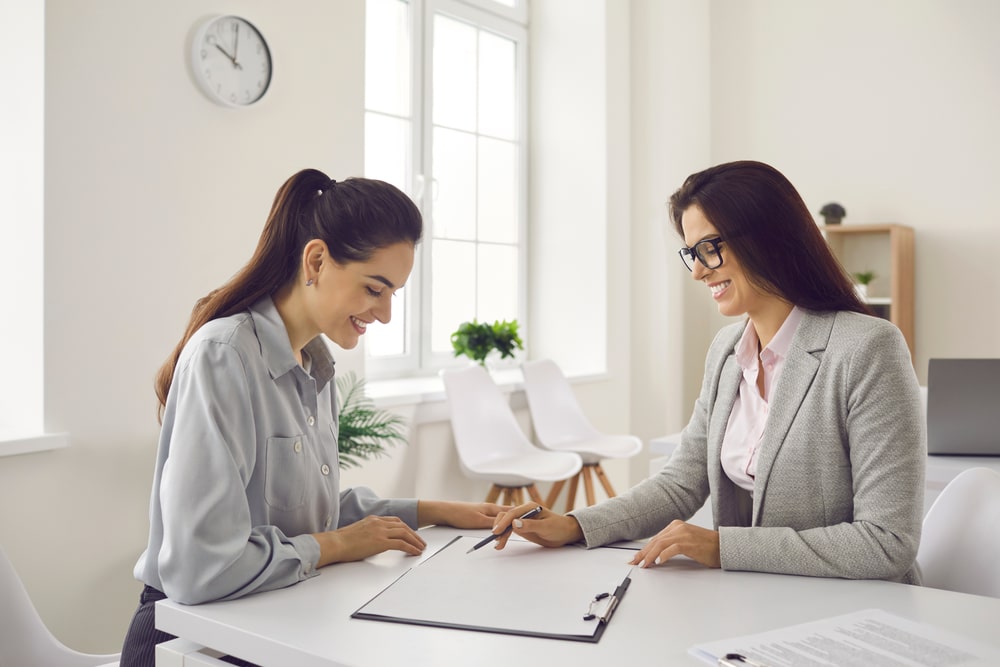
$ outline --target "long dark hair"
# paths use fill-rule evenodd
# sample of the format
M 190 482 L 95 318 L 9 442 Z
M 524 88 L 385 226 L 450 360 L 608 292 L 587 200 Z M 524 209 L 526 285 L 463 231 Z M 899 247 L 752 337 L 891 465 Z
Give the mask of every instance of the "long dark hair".
M 302 250 L 310 240 L 319 239 L 326 243 L 332 259 L 339 264 L 367 261 L 380 248 L 402 242 L 418 243 L 422 234 L 422 218 L 418 209 L 408 196 L 390 184 L 372 179 L 352 178 L 336 183 L 320 170 L 306 169 L 293 175 L 278 190 L 255 252 L 247 264 L 229 281 L 197 301 L 183 336 L 158 372 L 154 382 L 161 417 L 172 381 L 176 364 L 186 343 L 199 328 L 211 320 L 235 314 L 294 280 L 298 273 Z
M 678 233 L 683 237 L 682 213 L 692 205 L 697 205 L 725 241 L 723 253 L 731 251 L 745 270 L 749 281 L 764 292 L 778 296 L 797 306 L 816 311 L 852 311 L 871 315 L 871 311 L 859 298 L 846 271 L 833 254 L 796 189 L 779 171 L 766 164 L 753 161 L 738 161 L 719 165 L 691 175 L 669 200 L 670 213 Z

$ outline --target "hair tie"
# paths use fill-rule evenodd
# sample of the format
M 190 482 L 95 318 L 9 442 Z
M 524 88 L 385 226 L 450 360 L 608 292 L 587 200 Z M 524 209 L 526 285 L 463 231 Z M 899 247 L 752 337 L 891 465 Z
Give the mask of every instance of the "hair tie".
M 327 191 L 333 189 L 337 182 L 335 179 L 330 179 L 325 189 L 318 189 L 316 192 L 317 196 L 321 196 Z

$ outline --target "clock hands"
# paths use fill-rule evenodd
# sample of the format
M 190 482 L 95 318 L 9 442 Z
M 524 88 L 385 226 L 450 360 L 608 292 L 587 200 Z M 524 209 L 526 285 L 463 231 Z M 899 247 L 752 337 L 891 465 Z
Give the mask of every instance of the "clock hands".
M 216 48 L 228 58 L 232 64 L 234 68 L 242 70 L 242 65 L 237 61 L 238 49 L 239 24 L 234 24 L 234 30 L 233 53 L 231 54 L 227 51 L 216 41 L 212 40 Z

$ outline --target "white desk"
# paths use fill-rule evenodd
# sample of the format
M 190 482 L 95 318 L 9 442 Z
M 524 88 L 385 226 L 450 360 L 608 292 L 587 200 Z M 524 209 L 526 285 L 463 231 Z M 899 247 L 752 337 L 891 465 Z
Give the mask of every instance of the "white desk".
M 920 622 L 927 623 L 1000 647 L 997 622 L 1000 617 L 1000 600 L 880 581 L 854 581 L 710 570 L 687 560 L 676 560 L 657 568 L 633 571 L 632 585 L 599 643 L 593 644 L 351 619 L 350 615 L 418 560 L 389 552 L 361 562 L 325 567 L 321 575 L 294 586 L 233 601 L 187 607 L 168 600 L 157 603 L 156 627 L 179 637 L 177 651 L 158 656 L 158 666 L 212 664 L 197 654 L 182 655 L 183 640 L 256 662 L 264 667 L 330 667 L 334 666 L 395 667 L 402 665 L 572 665 L 578 667 L 643 664 L 692 665 L 702 664 L 686 653 L 692 645 L 742 634 L 758 632 L 874 607 Z M 424 558 L 462 531 L 437 528 L 421 531 L 428 543 Z M 524 604 L 531 605 L 531 591 L 524 590 Z M 753 606 L 738 601 L 754 600 Z

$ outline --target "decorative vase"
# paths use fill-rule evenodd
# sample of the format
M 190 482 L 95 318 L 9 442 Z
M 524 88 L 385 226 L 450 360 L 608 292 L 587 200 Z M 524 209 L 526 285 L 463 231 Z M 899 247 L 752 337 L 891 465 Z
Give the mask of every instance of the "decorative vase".
M 867 301 L 868 297 L 868 285 L 859 283 L 854 286 L 857 294 L 859 298 L 863 301 Z

